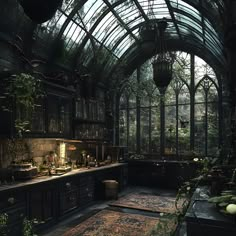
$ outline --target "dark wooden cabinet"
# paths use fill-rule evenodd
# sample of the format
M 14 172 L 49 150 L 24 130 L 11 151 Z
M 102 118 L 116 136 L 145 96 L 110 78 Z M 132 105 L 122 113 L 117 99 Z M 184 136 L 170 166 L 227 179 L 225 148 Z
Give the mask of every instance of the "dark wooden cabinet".
M 75 114 L 73 126 L 74 132 L 74 137 L 75 139 L 86 140 L 96 140 L 100 141 L 105 140 L 107 135 L 107 131 L 105 121 L 105 105 L 104 101 L 100 100 L 90 99 L 80 98 L 80 97 L 76 99 L 75 104 Z
M 43 82 L 43 88 L 45 95 L 41 98 L 36 101 L 36 105 L 33 111 L 28 129 L 28 131 L 23 132 L 23 136 L 28 138 L 33 137 L 37 137 L 42 138 L 46 137 L 65 138 L 72 138 L 72 122 L 73 112 L 74 90 L 70 89 L 54 84 L 47 82 Z M 12 112 L 0 111 L 1 118 L 0 129 L 0 136 L 7 137 L 11 137 L 17 135 L 15 128 L 15 120 L 17 120 L 19 114 L 24 114 L 21 112 L 19 112 L 19 108 L 16 107 Z
M 176 161 L 154 160 L 128 160 L 129 170 L 129 183 L 132 185 L 139 185 L 155 187 L 160 187 L 178 189 L 182 184 L 195 176 L 198 168 L 198 163 L 194 162 L 184 161 Z
M 46 105 L 45 107 L 46 98 L 40 98 L 36 103 L 36 105 L 33 112 L 32 117 L 32 118 L 30 126 L 30 132 L 34 134 L 41 134 L 41 135 L 45 133 L 46 131 L 46 118 L 45 120 L 46 114 Z
M 20 192 L 15 190 L 11 190 L 6 192 L 0 193 L 0 214 L 5 213 L 8 215 L 8 219 L 7 223 L 8 225 L 7 229 L 7 233 L 6 235 L 12 236 L 19 235 L 22 230 L 22 226 L 25 215 L 26 217 L 27 210 L 27 206 L 26 195 L 24 192 Z
M 47 126 L 47 134 L 48 136 L 61 137 L 59 136 L 71 138 L 72 113 L 72 98 L 60 95 L 50 94 L 50 92 L 47 96 Z
M 90 176 L 85 175 L 80 177 L 80 207 L 83 208 L 92 203 L 95 199 L 94 195 L 95 187 L 94 179 L 94 175 L 90 175 Z
M 59 195 L 60 199 L 60 216 L 62 216 L 71 211 L 74 210 L 79 207 L 80 204 L 79 199 L 80 194 L 79 189 L 79 178 L 77 177 L 73 178 L 71 178 L 67 179 L 60 184 L 60 191 Z
M 22 183 L 1 186 L 0 191 L 0 213 L 7 213 L 9 218 L 8 224 L 9 234 L 11 236 L 20 235 L 19 232 L 22 232 L 23 219 L 35 220 L 34 227 L 37 233 L 67 217 L 71 214 L 84 208 L 92 204 L 97 200 L 104 199 L 104 190 L 103 181 L 107 179 L 112 179 L 117 180 L 120 184 L 120 190 L 124 189 L 126 181 L 123 179 L 126 178 L 127 164 L 116 163 L 108 166 L 93 168 L 83 171 L 73 171 L 61 176 L 46 176 L 26 181 Z
M 55 192 L 56 194 L 56 186 L 54 185 L 49 185 L 45 186 L 41 184 L 35 188 L 33 188 L 28 191 L 27 192 L 28 208 L 28 212 L 27 214 L 29 219 L 35 219 L 36 221 L 35 226 L 39 228 L 41 227 L 45 227 L 45 225 L 49 225 L 55 222 L 56 209 L 55 207 L 56 197 Z

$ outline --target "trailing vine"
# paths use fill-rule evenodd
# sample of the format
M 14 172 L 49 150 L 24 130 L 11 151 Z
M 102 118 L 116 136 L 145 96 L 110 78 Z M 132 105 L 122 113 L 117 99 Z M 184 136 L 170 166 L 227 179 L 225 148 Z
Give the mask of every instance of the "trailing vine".
M 4 93 L 4 102 L 2 105 L 2 110 L 13 113 L 13 111 L 16 111 L 15 120 L 14 119 L 15 124 L 16 134 L 20 137 L 22 137 L 22 133 L 30 131 L 30 123 L 32 118 L 32 114 L 36 105 L 37 99 L 43 96 L 41 88 L 41 81 L 30 74 L 21 73 L 17 75 L 13 75 L 6 79 L 6 85 Z

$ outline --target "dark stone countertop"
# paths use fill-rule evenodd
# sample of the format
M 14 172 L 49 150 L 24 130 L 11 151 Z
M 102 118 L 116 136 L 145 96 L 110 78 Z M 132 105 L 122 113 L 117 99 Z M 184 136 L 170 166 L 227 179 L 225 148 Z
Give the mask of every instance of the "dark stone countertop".
M 82 175 L 91 174 L 96 172 L 101 171 L 112 168 L 114 168 L 122 166 L 127 165 L 126 163 L 115 163 L 104 166 L 98 167 L 84 168 L 71 170 L 70 172 L 65 173 L 61 175 L 53 175 L 49 176 L 47 175 L 43 176 L 39 176 L 31 179 L 25 180 L 20 181 L 20 180 L 12 182 L 14 183 L 2 184 L 0 186 L 0 192 L 5 192 L 3 191 L 11 190 L 34 185 L 43 183 L 48 182 L 56 181 L 60 180 L 64 178 L 68 178 L 77 175 Z
M 187 223 L 196 223 L 215 226 L 220 227 L 228 228 L 232 228 L 235 232 L 236 234 L 236 216 L 226 215 L 225 215 L 219 211 L 215 205 L 216 204 L 210 203 L 208 202 L 209 194 L 209 192 L 208 187 L 204 186 L 196 189 L 193 195 L 188 209 L 185 216 L 185 219 Z

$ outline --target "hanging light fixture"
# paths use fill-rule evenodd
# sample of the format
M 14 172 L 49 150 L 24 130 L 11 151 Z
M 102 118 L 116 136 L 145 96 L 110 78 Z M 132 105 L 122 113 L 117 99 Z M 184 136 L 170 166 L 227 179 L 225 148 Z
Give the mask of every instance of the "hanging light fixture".
M 157 28 L 156 30 L 156 25 L 157 24 L 153 23 L 155 18 L 154 16 L 153 7 L 154 2 L 153 0 L 149 0 L 148 3 L 147 15 L 148 19 L 140 28 L 139 33 L 141 41 L 141 49 L 143 53 L 147 55 L 151 55 L 155 49 L 156 34 Z
M 156 85 L 160 92 L 165 92 L 166 89 L 170 82 L 172 78 L 172 68 L 174 60 L 174 55 L 170 53 L 172 52 L 167 51 L 165 43 L 165 31 L 168 25 L 168 24 L 165 18 L 162 18 L 164 19 L 158 21 L 157 25 L 157 29 L 159 37 L 159 44 L 156 48 L 156 54 L 153 59 L 152 63 L 153 69 L 153 78 Z

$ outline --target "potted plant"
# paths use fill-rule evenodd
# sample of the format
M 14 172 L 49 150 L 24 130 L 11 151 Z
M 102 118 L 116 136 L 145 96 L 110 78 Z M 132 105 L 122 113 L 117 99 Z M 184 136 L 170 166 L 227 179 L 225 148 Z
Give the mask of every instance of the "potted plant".
M 37 23 L 42 23 L 52 18 L 56 11 L 58 7 L 60 7 L 62 4 L 63 0 L 18 0 L 23 8 L 26 15 L 33 21 Z

